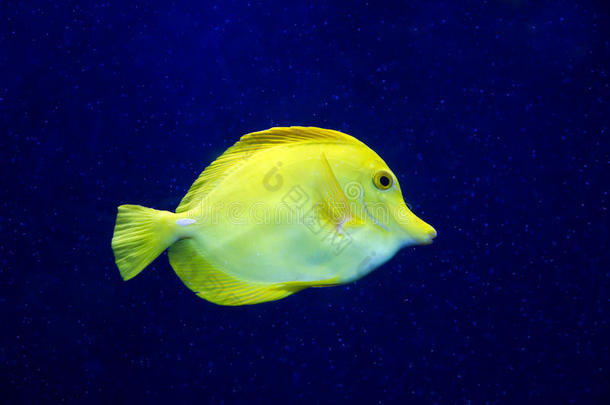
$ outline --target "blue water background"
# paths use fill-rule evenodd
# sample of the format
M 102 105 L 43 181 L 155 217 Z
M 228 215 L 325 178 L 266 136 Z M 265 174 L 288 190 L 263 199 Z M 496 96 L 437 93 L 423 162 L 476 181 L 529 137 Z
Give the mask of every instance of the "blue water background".
M 603 1 L 517 1 L 295 2 L 43 1 L 3 1 L 0 7 L 0 161 L 2 172 L 0 231 L 0 403 L 286 403 L 439 404 L 610 403 L 610 281 L 608 220 L 610 17 Z M 399 177 L 406 198 L 414 212 L 436 227 L 439 236 L 432 246 L 406 248 L 372 274 L 349 286 L 309 290 L 274 303 L 234 308 L 216 306 L 194 296 L 174 274 L 164 254 L 136 279 L 123 283 L 114 264 L 110 244 L 117 206 L 126 202 L 173 210 L 201 170 L 243 134 L 279 125 L 310 125 L 340 130 L 358 137 L 380 154 Z

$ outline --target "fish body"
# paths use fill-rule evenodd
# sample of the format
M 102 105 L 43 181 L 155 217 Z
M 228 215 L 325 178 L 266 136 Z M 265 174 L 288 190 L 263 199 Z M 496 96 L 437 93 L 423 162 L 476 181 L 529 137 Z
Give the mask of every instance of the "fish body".
M 377 154 L 357 139 L 340 132 L 310 127 L 290 127 L 271 129 L 246 135 L 205 170 L 195 182 L 174 213 L 129 205 L 120 207 L 112 243 L 116 261 L 124 280 L 136 275 L 168 246 L 171 265 L 185 284 L 203 298 L 221 305 L 252 304 L 280 299 L 308 287 L 320 287 L 348 283 L 364 276 L 388 260 L 403 246 L 430 243 L 437 233 L 433 228 L 415 216 L 406 206 L 396 177 Z

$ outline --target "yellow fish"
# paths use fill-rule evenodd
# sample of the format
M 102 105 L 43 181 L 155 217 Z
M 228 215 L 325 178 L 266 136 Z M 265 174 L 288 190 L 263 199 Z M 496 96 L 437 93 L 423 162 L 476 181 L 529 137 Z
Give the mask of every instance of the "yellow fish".
M 401 248 L 409 245 L 430 243 L 436 235 L 434 228 L 415 216 L 406 206 L 396 176 L 375 152 L 352 136 L 336 131 L 311 127 L 280 127 L 245 135 L 201 173 L 174 213 L 132 205 L 119 205 L 112 243 L 116 263 L 124 280 L 132 279 L 168 247 L 170 264 L 184 284 L 202 298 L 220 305 L 243 305 L 278 300 L 306 288 L 339 285 L 359 279 L 387 261 Z

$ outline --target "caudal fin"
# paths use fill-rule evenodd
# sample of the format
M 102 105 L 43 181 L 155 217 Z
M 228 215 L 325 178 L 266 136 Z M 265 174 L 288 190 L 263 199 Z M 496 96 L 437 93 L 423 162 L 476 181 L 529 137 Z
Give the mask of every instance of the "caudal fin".
M 120 205 L 118 209 L 118 213 L 112 241 L 112 247 L 117 265 L 124 280 L 129 280 L 138 274 L 159 255 L 178 239 L 175 234 L 175 221 L 172 221 L 174 214 L 166 211 L 160 211 L 136 205 Z

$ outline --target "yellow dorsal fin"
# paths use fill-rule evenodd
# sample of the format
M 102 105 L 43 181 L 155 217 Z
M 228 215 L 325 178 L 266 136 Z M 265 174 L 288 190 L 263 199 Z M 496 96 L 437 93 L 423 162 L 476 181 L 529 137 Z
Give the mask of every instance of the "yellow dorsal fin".
M 189 211 L 197 205 L 209 191 L 213 189 L 221 180 L 228 173 L 238 165 L 247 161 L 253 154 L 276 146 L 294 143 L 314 142 L 345 143 L 362 143 L 352 136 L 337 131 L 312 127 L 298 127 L 277 127 L 262 131 L 252 133 L 242 136 L 240 140 L 226 151 L 203 171 L 199 177 L 193 184 L 177 208 L 176 213 Z
M 197 250 L 193 239 L 183 239 L 172 245 L 169 251 L 170 262 L 175 271 L 185 285 L 199 296 L 211 302 L 221 305 L 233 306 L 255 304 L 270 301 L 278 300 L 295 293 L 308 287 L 324 284 L 327 280 L 307 283 L 292 282 L 272 284 L 251 282 L 238 279 L 227 274 L 214 266 L 202 257 Z
M 360 218 L 356 216 L 350 206 L 347 198 L 335 176 L 329 163 L 323 152 L 321 158 L 325 180 L 322 192 L 323 198 L 322 208 L 326 217 L 333 223 L 337 232 L 340 234 L 344 225 L 359 225 L 364 223 Z

